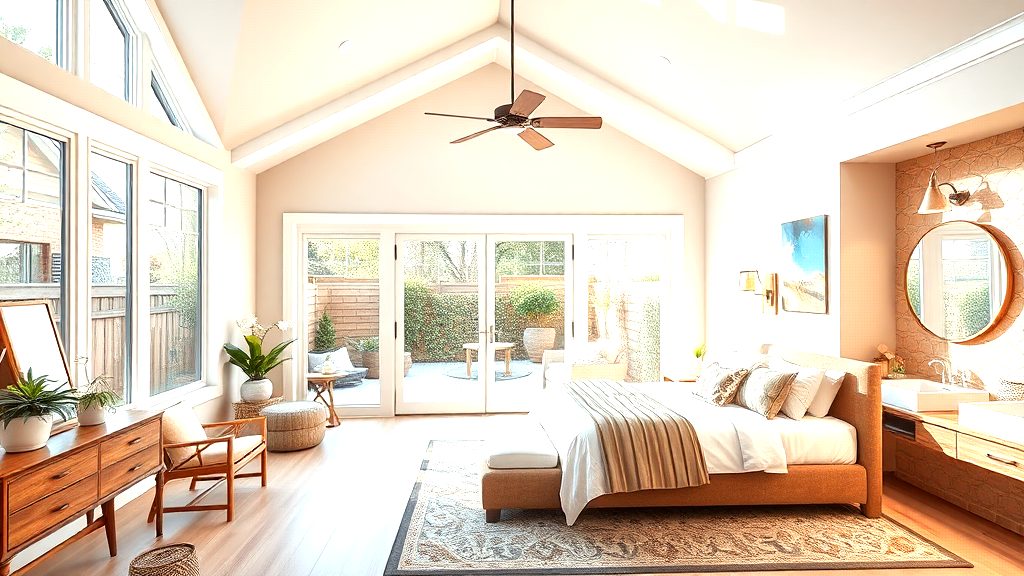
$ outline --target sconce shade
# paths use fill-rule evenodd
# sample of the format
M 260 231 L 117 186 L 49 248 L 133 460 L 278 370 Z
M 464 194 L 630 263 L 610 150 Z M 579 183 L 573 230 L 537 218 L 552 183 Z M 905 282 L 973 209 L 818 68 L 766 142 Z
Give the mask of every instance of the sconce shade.
M 939 188 L 935 171 L 932 171 L 930 178 L 929 183 L 925 191 L 919 208 L 917 212 L 920 214 L 931 214 L 945 212 L 950 210 L 951 206 L 948 198 Z
M 739 279 L 740 290 L 745 291 L 756 292 L 759 282 L 759 276 L 757 271 L 741 271 Z

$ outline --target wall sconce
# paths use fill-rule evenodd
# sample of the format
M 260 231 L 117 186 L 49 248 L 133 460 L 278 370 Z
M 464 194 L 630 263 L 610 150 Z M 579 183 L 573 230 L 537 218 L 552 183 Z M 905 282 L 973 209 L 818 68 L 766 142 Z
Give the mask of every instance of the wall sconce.
M 766 274 L 766 282 L 762 284 L 759 274 L 756 270 L 740 271 L 739 282 L 741 291 L 749 292 L 753 292 L 764 297 L 762 304 L 771 308 L 777 315 L 778 311 L 778 285 L 777 274 L 772 273 Z
M 953 184 L 948 182 L 938 183 L 936 173 L 939 164 L 937 156 L 937 150 L 948 142 L 942 141 L 929 144 L 926 146 L 934 150 L 935 166 L 932 170 L 928 184 L 917 214 L 931 214 L 945 212 L 951 210 L 951 203 L 962 207 L 969 199 L 972 193 L 965 191 L 958 191 Z M 941 186 L 949 186 L 953 191 L 947 196 L 941 190 Z

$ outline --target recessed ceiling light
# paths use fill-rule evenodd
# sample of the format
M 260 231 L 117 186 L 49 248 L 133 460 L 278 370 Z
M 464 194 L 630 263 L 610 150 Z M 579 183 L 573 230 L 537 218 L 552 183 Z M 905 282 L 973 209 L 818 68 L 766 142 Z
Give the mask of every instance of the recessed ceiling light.
M 338 44 L 337 49 L 339 53 L 343 53 L 351 48 L 351 41 L 348 39 L 344 39 Z

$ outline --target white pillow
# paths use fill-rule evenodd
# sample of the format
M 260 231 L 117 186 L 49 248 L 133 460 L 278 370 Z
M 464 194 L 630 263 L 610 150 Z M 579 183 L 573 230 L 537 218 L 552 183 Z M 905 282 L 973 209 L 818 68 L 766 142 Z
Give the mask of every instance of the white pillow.
M 331 362 L 334 367 L 335 371 L 343 371 L 350 372 L 355 370 L 355 368 L 351 361 L 346 347 L 343 347 L 333 352 L 324 360 Z
M 826 370 L 819 388 L 813 400 L 807 409 L 807 414 L 817 417 L 823 417 L 827 416 L 834 400 L 846 376 L 845 372 L 838 370 Z
M 806 367 L 800 367 L 793 382 L 789 393 L 782 407 L 781 412 L 794 420 L 799 420 L 803 418 L 818 392 L 825 374 L 821 369 Z

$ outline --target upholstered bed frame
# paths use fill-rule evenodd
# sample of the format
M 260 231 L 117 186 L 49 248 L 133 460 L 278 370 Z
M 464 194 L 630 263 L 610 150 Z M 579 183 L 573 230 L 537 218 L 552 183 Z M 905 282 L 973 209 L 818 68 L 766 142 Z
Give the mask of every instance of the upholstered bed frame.
M 857 429 L 858 462 L 850 465 L 791 465 L 785 475 L 759 472 L 736 474 L 712 474 L 710 484 L 693 488 L 650 490 L 603 495 L 590 502 L 587 508 L 741 505 L 857 503 L 865 516 L 875 518 L 881 515 L 882 473 L 881 438 L 881 370 L 879 365 L 842 358 L 793 352 L 780 354 L 785 359 L 799 365 L 845 371 L 847 375 L 831 408 L 830 415 L 853 425 Z M 490 469 L 485 462 L 481 481 L 483 506 L 488 522 L 499 522 L 501 509 L 557 509 L 561 507 L 559 495 L 561 468 L 531 469 Z

